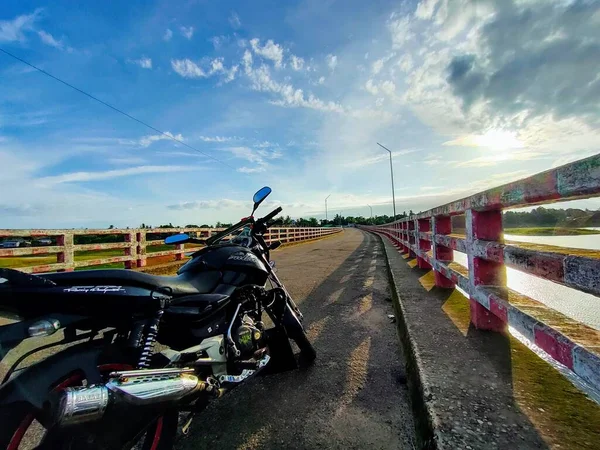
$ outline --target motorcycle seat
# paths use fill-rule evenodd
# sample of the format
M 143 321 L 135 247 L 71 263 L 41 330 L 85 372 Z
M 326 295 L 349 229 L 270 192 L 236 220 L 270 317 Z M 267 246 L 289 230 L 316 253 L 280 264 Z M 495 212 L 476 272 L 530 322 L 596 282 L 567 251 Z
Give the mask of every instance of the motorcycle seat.
M 72 272 L 63 272 L 40 275 L 59 286 L 96 285 L 114 285 L 140 287 L 163 292 L 175 296 L 211 293 L 219 281 L 222 275 L 217 271 L 207 271 L 190 279 L 184 275 L 172 276 L 159 276 L 131 270 L 115 269 L 91 270 Z

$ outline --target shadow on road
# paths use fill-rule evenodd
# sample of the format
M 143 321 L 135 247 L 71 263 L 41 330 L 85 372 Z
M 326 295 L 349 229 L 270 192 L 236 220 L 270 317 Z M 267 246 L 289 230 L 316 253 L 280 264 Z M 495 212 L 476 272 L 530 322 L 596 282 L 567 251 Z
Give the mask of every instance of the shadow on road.
M 392 311 L 381 244 L 373 237 L 353 230 L 341 241 L 348 254 L 331 274 L 315 286 L 299 303 L 305 316 L 308 332 L 318 352 L 318 358 L 314 366 L 308 369 L 266 376 L 253 380 L 211 406 L 193 423 L 191 435 L 180 441 L 178 448 L 298 448 L 412 448 L 414 444 L 412 416 L 405 385 L 404 364 L 393 325 L 387 317 Z M 328 258 L 336 244 L 331 242 L 320 245 L 306 253 L 321 259 Z M 296 276 L 311 278 L 310 269 L 304 265 Z

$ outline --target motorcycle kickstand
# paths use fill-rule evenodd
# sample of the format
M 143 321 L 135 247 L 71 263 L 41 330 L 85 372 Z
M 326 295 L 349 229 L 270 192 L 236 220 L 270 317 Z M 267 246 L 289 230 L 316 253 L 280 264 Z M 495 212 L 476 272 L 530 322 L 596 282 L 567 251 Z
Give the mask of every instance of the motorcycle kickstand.
M 209 397 L 200 397 L 192 406 L 185 418 L 181 427 L 181 431 L 183 435 L 188 435 L 194 418 L 197 414 L 203 411 L 207 406 L 209 402 Z

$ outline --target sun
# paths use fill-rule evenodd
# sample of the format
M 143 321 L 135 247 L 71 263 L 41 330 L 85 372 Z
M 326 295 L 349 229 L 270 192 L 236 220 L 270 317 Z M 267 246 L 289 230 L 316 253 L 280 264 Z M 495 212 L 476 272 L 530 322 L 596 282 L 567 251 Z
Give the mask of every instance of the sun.
M 490 129 L 484 134 L 476 134 L 466 135 L 450 141 L 446 142 L 442 145 L 449 146 L 476 147 L 481 148 L 485 148 L 495 150 L 502 150 L 519 149 L 525 146 L 523 142 L 519 140 L 516 133 L 499 129 Z
M 499 150 L 506 149 L 511 149 L 524 148 L 524 143 L 517 138 L 516 133 L 502 130 L 492 130 L 487 131 L 484 135 L 473 136 L 476 146 Z

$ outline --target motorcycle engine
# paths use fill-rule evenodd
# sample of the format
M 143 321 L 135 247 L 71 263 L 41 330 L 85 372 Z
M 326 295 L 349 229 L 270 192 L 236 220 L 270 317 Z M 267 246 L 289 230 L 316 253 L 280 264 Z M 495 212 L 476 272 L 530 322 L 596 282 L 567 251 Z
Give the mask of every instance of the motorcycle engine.
M 233 337 L 237 347 L 241 353 L 241 358 L 246 359 L 252 357 L 257 350 L 262 347 L 263 334 L 260 324 L 255 323 L 254 320 L 247 316 L 244 316 L 242 323 L 237 329 Z

